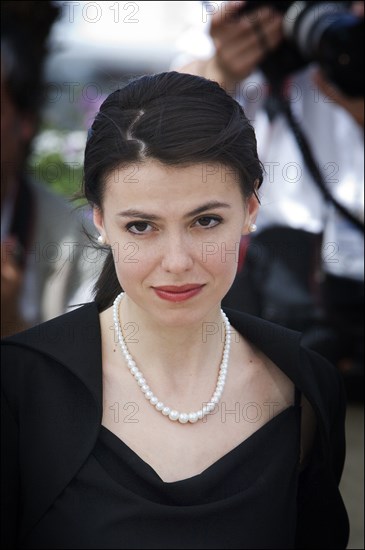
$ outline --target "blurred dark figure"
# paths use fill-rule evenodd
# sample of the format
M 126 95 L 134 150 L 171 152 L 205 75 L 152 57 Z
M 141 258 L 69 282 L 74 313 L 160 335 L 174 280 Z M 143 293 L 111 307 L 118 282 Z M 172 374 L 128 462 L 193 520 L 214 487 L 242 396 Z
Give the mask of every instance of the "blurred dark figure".
M 86 241 L 82 233 L 82 214 L 74 212 L 65 200 L 52 192 L 30 175 L 27 164 L 33 138 L 38 131 L 44 94 L 43 85 L 43 66 L 47 53 L 47 41 L 50 30 L 59 15 L 59 9 L 53 2 L 37 1 L 2 1 L 1 6 L 1 218 L 1 335 L 3 337 L 64 313 L 71 298 L 76 292 L 82 280 L 88 277 L 92 265 L 84 259 L 84 248 Z
M 213 56 L 206 60 L 195 60 L 179 70 L 201 75 L 218 81 L 240 102 L 255 128 L 259 154 L 267 171 L 256 233 L 242 241 L 237 278 L 223 302 L 224 306 L 240 309 L 302 332 L 305 344 L 325 356 L 345 374 L 352 394 L 363 399 L 363 335 L 363 318 L 362 307 L 364 283 L 363 258 L 363 135 L 364 113 L 363 82 L 363 2 L 248 2 L 225 2 L 217 9 L 216 3 L 205 2 L 203 7 L 210 16 L 210 34 L 214 44 Z

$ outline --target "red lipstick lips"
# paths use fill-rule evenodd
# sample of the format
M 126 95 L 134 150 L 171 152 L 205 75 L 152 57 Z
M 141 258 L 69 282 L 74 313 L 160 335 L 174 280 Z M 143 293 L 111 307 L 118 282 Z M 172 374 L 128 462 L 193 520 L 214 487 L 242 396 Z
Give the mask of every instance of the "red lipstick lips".
M 174 286 L 170 285 L 166 286 L 152 287 L 156 294 L 162 299 L 174 302 L 181 302 L 186 300 L 198 294 L 202 289 L 204 285 L 198 284 L 188 284 L 186 285 L 178 286 Z

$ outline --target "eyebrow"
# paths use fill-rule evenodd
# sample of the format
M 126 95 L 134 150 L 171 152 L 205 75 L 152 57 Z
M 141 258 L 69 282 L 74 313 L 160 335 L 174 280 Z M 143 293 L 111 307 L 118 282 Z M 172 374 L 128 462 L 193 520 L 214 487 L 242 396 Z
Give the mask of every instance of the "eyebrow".
M 192 217 L 208 210 L 219 208 L 231 208 L 231 205 L 226 203 L 212 200 L 202 205 L 187 213 L 184 218 Z M 116 213 L 116 216 L 129 218 L 136 217 L 153 221 L 157 221 L 161 220 L 160 216 L 154 215 L 156 214 L 151 214 L 134 209 L 130 209 Z

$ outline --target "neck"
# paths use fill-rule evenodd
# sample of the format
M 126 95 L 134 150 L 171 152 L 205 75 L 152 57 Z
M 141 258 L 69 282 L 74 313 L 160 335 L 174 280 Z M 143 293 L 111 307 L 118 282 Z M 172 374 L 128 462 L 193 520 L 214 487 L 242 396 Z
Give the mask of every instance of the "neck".
M 220 310 L 220 304 L 206 314 L 203 318 L 182 326 L 170 326 L 156 322 L 156 320 L 151 318 L 125 295 L 121 302 L 119 310 L 120 325 L 129 351 L 138 365 L 151 380 L 156 379 L 168 386 L 171 392 L 175 386 L 183 384 L 187 391 L 200 380 L 203 382 L 207 379 L 215 378 L 222 356 L 224 341 L 224 325 Z

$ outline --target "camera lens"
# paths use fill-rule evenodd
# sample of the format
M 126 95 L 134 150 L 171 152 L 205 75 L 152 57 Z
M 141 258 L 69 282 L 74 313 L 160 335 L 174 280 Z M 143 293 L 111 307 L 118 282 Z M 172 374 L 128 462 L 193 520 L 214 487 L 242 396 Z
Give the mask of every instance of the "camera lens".
M 284 20 L 284 30 L 286 37 L 296 44 L 302 55 L 309 61 L 318 62 L 326 76 L 330 80 L 348 96 L 363 96 L 363 39 L 364 21 L 349 12 L 345 2 L 294 2 L 286 13 Z

